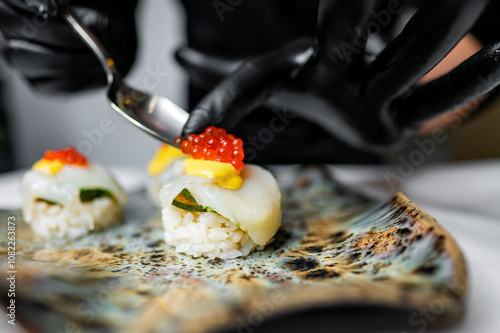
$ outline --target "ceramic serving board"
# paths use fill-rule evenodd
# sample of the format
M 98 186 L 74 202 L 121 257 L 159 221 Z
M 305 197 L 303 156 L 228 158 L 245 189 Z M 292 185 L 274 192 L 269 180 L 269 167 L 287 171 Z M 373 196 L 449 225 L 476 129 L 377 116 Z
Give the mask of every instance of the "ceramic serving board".
M 51 332 L 113 332 L 213 332 L 235 328 L 246 331 L 277 315 L 324 306 L 371 305 L 410 310 L 426 306 L 446 296 L 447 302 L 441 302 L 442 313 L 457 313 L 461 311 L 467 288 L 467 277 L 463 257 L 456 243 L 438 223 L 402 194 L 398 193 L 385 204 L 374 203 L 339 186 L 319 167 L 275 168 L 283 195 L 283 225 L 270 246 L 243 259 L 215 260 L 188 257 L 177 253 L 164 242 L 159 210 L 152 205 L 143 193 L 131 195 L 124 223 L 111 229 L 69 242 L 57 241 L 47 242 L 34 236 L 17 211 L 0 212 L 1 230 L 1 271 L 9 271 L 7 260 L 6 223 L 8 216 L 16 216 L 16 317 L 27 329 Z M 8 283 L 3 278 L 0 282 L 2 302 L 6 302 Z

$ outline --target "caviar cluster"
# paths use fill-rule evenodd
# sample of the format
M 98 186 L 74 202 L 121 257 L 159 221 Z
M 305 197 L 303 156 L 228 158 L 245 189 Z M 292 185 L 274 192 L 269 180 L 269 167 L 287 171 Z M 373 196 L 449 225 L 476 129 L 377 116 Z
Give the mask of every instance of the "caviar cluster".
M 215 161 L 225 163 L 229 163 L 239 172 L 243 169 L 244 165 L 243 160 L 244 156 L 243 141 L 231 134 L 228 134 L 225 129 L 209 126 L 200 135 L 191 134 L 185 139 L 181 137 L 176 138 L 175 142 L 181 149 L 184 154 L 189 154 L 195 159 L 203 159 L 209 161 Z
M 63 149 L 55 151 L 49 150 L 46 151 L 43 158 L 46 160 L 52 161 L 57 160 L 64 164 L 67 164 L 79 166 L 87 166 L 88 162 L 85 156 L 81 155 L 74 147 L 68 147 Z

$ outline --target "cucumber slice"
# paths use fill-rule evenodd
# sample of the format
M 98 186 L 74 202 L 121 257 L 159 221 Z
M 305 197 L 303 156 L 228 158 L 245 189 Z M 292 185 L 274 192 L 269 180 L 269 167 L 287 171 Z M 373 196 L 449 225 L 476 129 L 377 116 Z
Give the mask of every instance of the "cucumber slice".
M 172 202 L 172 205 L 176 207 L 187 211 L 200 212 L 214 212 L 214 210 L 208 207 L 199 205 L 191 194 L 187 189 L 183 189 L 176 197 Z
M 113 197 L 112 193 L 106 190 L 102 189 L 80 189 L 80 198 L 81 202 L 88 202 L 100 197 L 108 197 L 112 198 Z

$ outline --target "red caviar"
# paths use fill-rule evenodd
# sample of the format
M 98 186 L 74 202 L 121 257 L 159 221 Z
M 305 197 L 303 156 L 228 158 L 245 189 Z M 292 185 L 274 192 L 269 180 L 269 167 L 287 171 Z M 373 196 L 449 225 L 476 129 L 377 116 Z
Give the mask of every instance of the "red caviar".
M 52 160 L 57 160 L 65 164 L 80 166 L 88 166 L 88 161 L 85 156 L 81 155 L 74 147 L 68 147 L 60 150 L 54 151 L 50 150 L 46 151 L 44 155 L 44 159 L 54 161 Z
M 213 126 L 209 126 L 200 135 L 190 134 L 185 140 L 182 136 L 175 139 L 175 143 L 179 146 L 184 154 L 190 155 L 195 159 L 201 159 L 225 163 L 229 163 L 239 172 L 243 169 L 244 165 L 243 160 L 244 156 L 243 141 L 231 134 L 228 134 L 224 128 L 217 128 Z

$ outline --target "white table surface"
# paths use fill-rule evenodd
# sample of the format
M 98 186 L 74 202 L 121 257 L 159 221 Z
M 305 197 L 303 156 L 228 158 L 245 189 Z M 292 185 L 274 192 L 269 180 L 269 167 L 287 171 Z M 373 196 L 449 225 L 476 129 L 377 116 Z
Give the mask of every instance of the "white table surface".
M 500 332 L 500 160 L 491 160 L 478 162 L 468 162 L 434 166 L 421 168 L 407 178 L 402 178 L 399 187 L 407 196 L 440 222 L 456 240 L 465 255 L 469 274 L 469 295 L 467 301 L 467 308 L 461 323 L 445 331 L 450 332 L 484 332 Z M 351 165 L 353 166 L 331 166 L 334 176 L 339 181 L 364 194 L 377 200 L 383 200 L 391 196 L 393 190 L 385 180 L 389 172 L 397 175 L 397 168 Z M 0 209 L 21 207 L 21 200 L 19 186 L 23 171 L 18 171 L 0 175 Z M 144 185 L 147 178 L 143 171 L 120 167 L 112 169 L 119 181 L 127 191 L 136 191 Z M 9 326 L 5 320 L 0 320 L 0 332 L 22 332 L 22 328 Z M 413 332 L 421 331 L 422 325 L 415 325 Z

